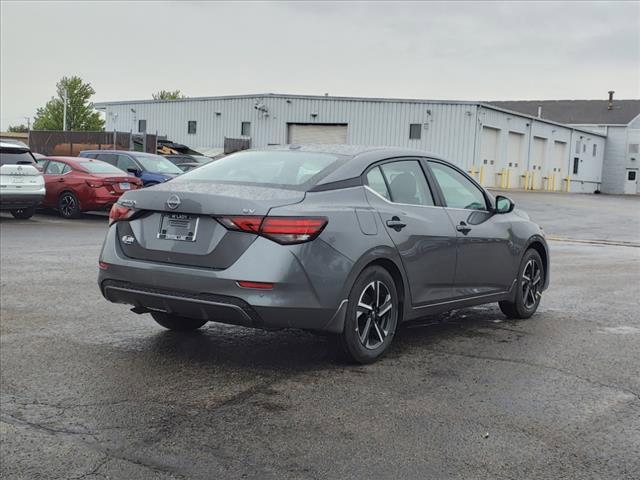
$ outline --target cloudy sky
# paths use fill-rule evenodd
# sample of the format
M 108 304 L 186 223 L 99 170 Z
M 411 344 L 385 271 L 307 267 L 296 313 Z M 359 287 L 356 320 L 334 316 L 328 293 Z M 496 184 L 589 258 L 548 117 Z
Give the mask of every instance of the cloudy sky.
M 150 98 L 152 92 L 162 89 L 181 89 L 188 97 L 269 92 L 466 100 L 605 98 L 608 90 L 615 90 L 617 98 L 640 98 L 640 2 L 468 3 L 369 2 L 337 3 L 288 2 L 233 3 L 213 2 L 54 2 L 13 2 L 1 0 L 0 128 L 24 122 L 55 93 L 55 82 L 63 76 L 78 74 L 96 88 L 95 101 Z

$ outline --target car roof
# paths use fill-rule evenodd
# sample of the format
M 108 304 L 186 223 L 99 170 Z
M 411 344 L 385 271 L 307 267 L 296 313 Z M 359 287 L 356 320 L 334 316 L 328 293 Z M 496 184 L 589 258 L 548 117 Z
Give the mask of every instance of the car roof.
M 41 160 L 50 160 L 59 161 L 67 163 L 76 165 L 86 163 L 97 162 L 110 165 L 106 162 L 96 159 L 81 157 L 59 156 L 48 156 Z
M 429 152 L 399 147 L 333 144 L 303 144 L 299 145 L 291 145 L 275 146 L 254 150 L 274 151 L 289 151 L 323 153 L 335 155 L 341 158 L 342 162 L 338 167 L 317 183 L 316 187 L 322 185 L 358 177 L 370 164 L 387 159 L 407 157 L 417 157 L 444 160 L 441 156 Z
M 13 149 L 25 151 L 30 151 L 29 147 L 22 143 L 16 143 L 4 141 L 0 141 L 0 148 L 9 149 Z
M 124 154 L 140 156 L 156 156 L 157 154 L 150 153 L 146 152 L 135 151 L 119 150 L 114 150 L 99 149 L 95 150 L 83 150 L 80 152 L 81 154 L 86 153 L 99 153 L 110 154 L 108 153 L 115 154 Z

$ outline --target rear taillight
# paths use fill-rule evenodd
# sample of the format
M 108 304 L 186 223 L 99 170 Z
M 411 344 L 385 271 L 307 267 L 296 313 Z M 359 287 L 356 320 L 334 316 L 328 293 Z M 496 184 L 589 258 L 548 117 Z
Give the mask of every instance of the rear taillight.
M 322 231 L 327 223 L 327 219 L 323 217 L 270 217 L 248 216 L 231 216 L 227 217 L 218 217 L 217 220 L 228 229 L 232 230 L 258 234 L 281 244 L 292 244 L 303 243 L 315 239 Z
M 110 210 L 109 219 L 109 226 L 118 221 L 125 220 L 129 219 L 134 214 L 136 210 L 118 204 L 114 204 Z
M 93 188 L 99 188 L 104 186 L 105 184 L 104 182 L 96 180 L 86 180 L 86 184 Z
M 223 224 L 226 228 L 230 230 L 258 233 L 261 224 L 264 218 L 260 216 L 231 216 L 229 217 L 218 217 L 218 221 Z

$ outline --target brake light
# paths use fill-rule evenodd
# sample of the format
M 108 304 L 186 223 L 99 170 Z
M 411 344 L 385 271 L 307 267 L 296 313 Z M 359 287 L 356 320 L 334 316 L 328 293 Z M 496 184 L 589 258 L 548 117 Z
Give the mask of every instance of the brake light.
M 86 180 L 87 185 L 88 185 L 93 188 L 99 188 L 104 186 L 105 184 L 104 182 L 97 180 Z
M 112 207 L 109 214 L 109 226 L 118 221 L 125 220 L 129 219 L 135 213 L 135 209 L 128 208 L 123 206 L 116 203 Z
M 315 239 L 322 231 L 327 223 L 327 219 L 323 217 L 269 217 L 247 216 L 234 216 L 230 217 L 217 217 L 218 221 L 230 230 L 241 231 L 249 233 L 255 233 L 270 239 L 281 244 L 292 244 L 303 243 Z

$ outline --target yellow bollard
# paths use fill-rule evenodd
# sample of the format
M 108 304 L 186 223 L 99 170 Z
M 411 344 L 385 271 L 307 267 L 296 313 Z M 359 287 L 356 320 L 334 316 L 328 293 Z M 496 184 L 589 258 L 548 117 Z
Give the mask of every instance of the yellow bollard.
M 506 188 L 509 189 L 511 188 L 510 183 L 510 169 L 507 169 L 506 174 Z
M 568 175 L 565 179 L 566 183 L 566 192 L 570 192 L 570 178 Z
M 534 170 L 531 175 L 531 190 L 535 190 L 535 181 L 536 173 Z
M 524 190 L 528 190 L 529 180 L 529 171 L 525 171 L 524 174 Z
M 480 167 L 479 176 L 479 181 L 480 185 L 484 186 L 485 172 L 485 167 L 483 166 Z

